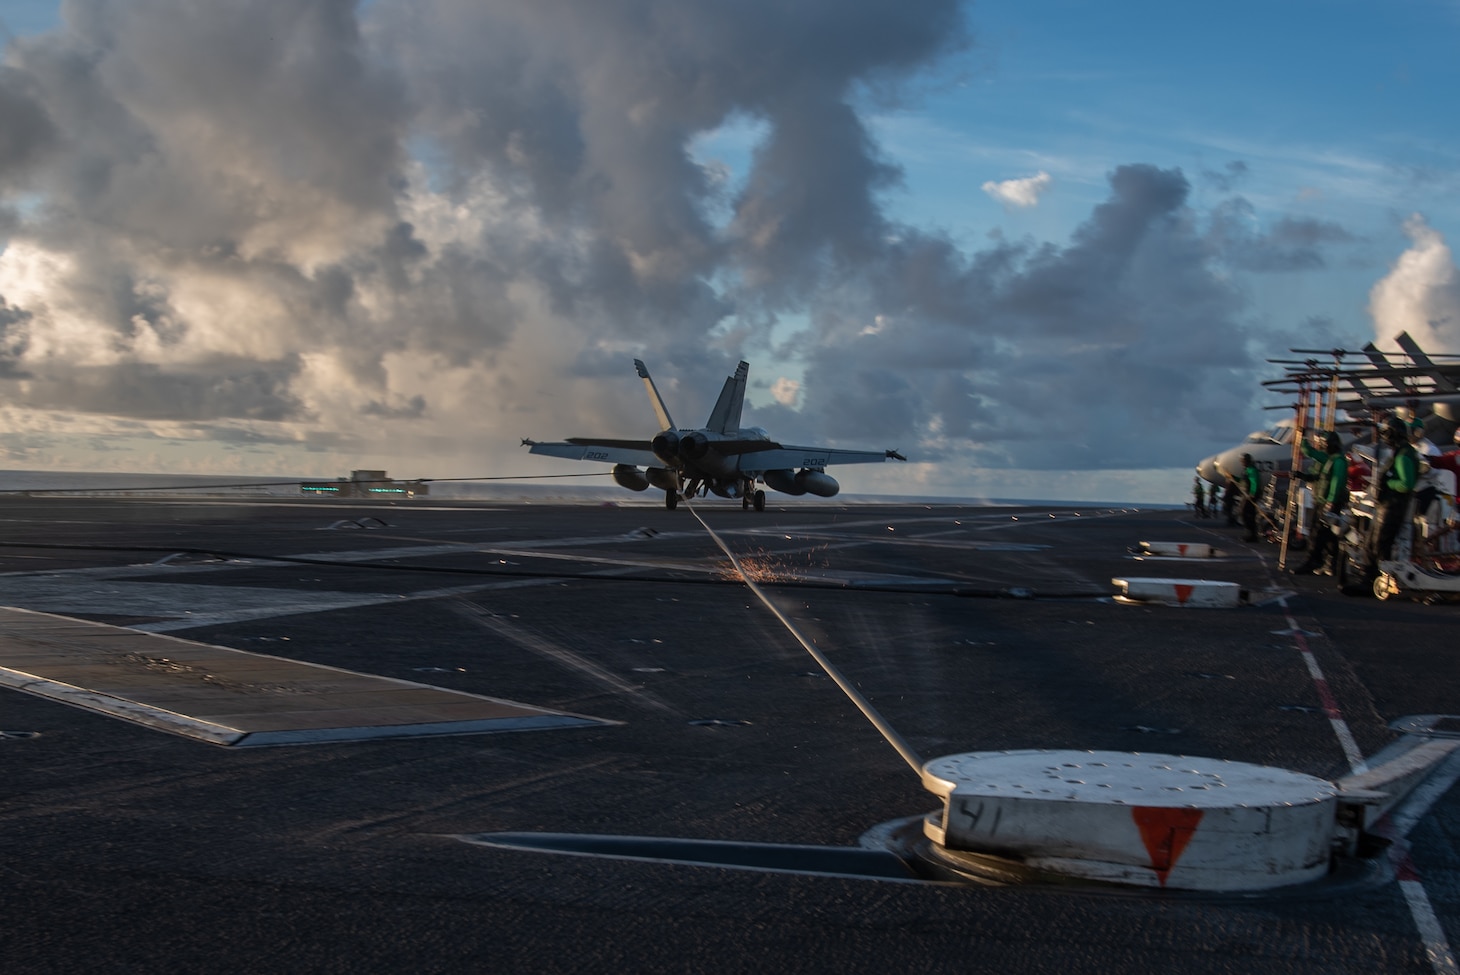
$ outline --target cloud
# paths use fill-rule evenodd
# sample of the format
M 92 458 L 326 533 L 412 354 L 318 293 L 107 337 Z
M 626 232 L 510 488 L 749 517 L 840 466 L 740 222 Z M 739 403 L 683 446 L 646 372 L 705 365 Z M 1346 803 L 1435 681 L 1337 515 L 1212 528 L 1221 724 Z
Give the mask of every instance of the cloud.
M 1201 175 L 1205 181 L 1221 192 L 1232 192 L 1238 184 L 1245 180 L 1250 170 L 1249 166 L 1241 160 L 1229 161 L 1221 170 L 1204 170 Z
M 1376 341 L 1388 347 L 1401 332 L 1408 332 L 1426 352 L 1460 353 L 1460 274 L 1451 250 L 1442 234 L 1430 226 L 1420 214 L 1414 214 L 1405 221 L 1404 230 L 1412 244 L 1396 261 L 1388 274 L 1371 288 L 1369 311 L 1374 322 Z
M 557 3 L 380 0 L 370 5 L 314 0 L 282 5 L 240 0 L 142 0 L 124 5 L 75 0 L 54 32 L 15 40 L 0 71 L 0 214 L 8 223 L 0 270 L 4 344 L 0 396 L 18 409 L 84 411 L 119 422 L 251 424 L 263 440 L 331 450 L 434 449 L 449 457 L 519 424 L 567 432 L 581 422 L 639 423 L 640 411 L 585 382 L 563 395 L 564 374 L 618 378 L 628 353 L 644 354 L 683 377 L 689 408 L 703 408 L 738 348 L 707 356 L 720 335 L 770 327 L 775 311 L 810 301 L 828 267 L 853 265 L 878 249 L 885 228 L 876 195 L 900 178 L 868 135 L 857 103 L 896 97 L 897 87 L 968 44 L 960 3 L 936 0 L 911 14 L 892 0 L 846 5 L 625 0 Z M 759 138 L 752 169 L 732 187 L 719 160 L 695 161 L 688 148 L 703 135 L 747 118 Z
M 783 376 L 776 379 L 771 387 L 771 395 L 775 402 L 786 407 L 795 408 L 799 397 L 801 386 L 799 382 Z
M 24 73 L 5 66 L 0 66 L 0 184 L 21 182 L 37 162 L 54 146 L 57 134 L 48 114 L 38 99 L 34 84 Z
M 889 217 L 885 202 L 903 178 L 867 121 L 969 49 L 966 4 L 752 0 L 414 0 L 258 2 L 254 0 L 71 0 L 61 28 L 8 45 L 0 80 L 0 395 L 13 451 L 53 459 L 60 443 L 165 444 L 169 458 L 212 448 L 221 464 L 395 466 L 438 477 L 522 470 L 517 436 L 642 436 L 650 414 L 626 365 L 634 355 L 647 359 L 677 416 L 703 417 L 735 359 L 772 349 L 803 369 L 745 417 L 789 441 L 897 446 L 988 468 L 1118 469 L 1183 464 L 1250 399 L 1257 341 L 1238 270 L 1303 271 L 1346 238 L 1338 226 L 1231 207 L 1199 213 L 1182 172 L 1138 163 L 1113 169 L 1104 198 L 1065 241 L 992 239 L 979 250 Z M 1047 173 L 984 186 L 1007 205 L 1033 205 L 1052 182 Z M 710 135 L 731 128 L 754 139 L 742 163 L 707 157 Z
M 843 439 L 893 446 L 917 443 L 954 461 L 987 467 L 1108 469 L 1185 464 L 1197 442 L 1220 435 L 1228 417 L 1254 397 L 1252 335 L 1246 296 L 1210 246 L 1187 202 L 1190 187 L 1180 171 L 1130 164 L 1110 173 L 1108 196 L 1062 245 L 1002 241 L 969 255 L 942 239 L 909 230 L 823 300 L 798 351 L 807 363 L 799 415 L 772 407 L 755 412 L 756 421 L 779 433 L 779 422 Z M 864 328 L 865 308 L 878 308 L 887 326 L 872 334 Z
M 980 187 L 984 192 L 1007 207 L 1016 208 L 1028 208 L 1037 205 L 1039 199 L 1052 183 L 1052 178 L 1047 172 L 1041 171 L 1034 176 L 997 182 L 988 180 Z
M 1357 239 L 1336 222 L 1286 216 L 1279 216 L 1268 229 L 1262 228 L 1254 206 L 1244 198 L 1236 197 L 1225 201 L 1214 208 L 1211 215 L 1209 236 L 1213 246 L 1219 249 L 1225 262 L 1233 268 L 1260 273 L 1286 272 L 1318 269 L 1326 266 L 1325 249 L 1331 246 L 1353 243 Z

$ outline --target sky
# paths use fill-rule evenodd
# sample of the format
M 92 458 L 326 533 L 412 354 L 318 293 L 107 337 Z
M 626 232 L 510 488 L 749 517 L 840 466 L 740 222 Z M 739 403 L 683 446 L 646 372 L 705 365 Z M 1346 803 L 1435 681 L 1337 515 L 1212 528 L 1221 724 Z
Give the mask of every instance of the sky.
M 494 477 L 573 472 L 571 462 L 527 456 L 519 438 L 650 437 L 657 426 L 631 362 L 643 357 L 681 426 L 700 423 L 738 358 L 752 364 L 744 421 L 787 443 L 899 449 L 910 463 L 836 468 L 847 492 L 1156 502 L 1184 500 L 1195 463 L 1279 417 L 1261 384 L 1289 348 L 1355 348 L 1408 331 L 1430 352 L 1460 352 L 1460 136 L 1451 95 L 1460 90 L 1460 0 L 1296 0 L 1215 5 L 993 0 L 290 0 L 0 0 L 0 468 L 312 476 L 370 467 L 402 477 Z

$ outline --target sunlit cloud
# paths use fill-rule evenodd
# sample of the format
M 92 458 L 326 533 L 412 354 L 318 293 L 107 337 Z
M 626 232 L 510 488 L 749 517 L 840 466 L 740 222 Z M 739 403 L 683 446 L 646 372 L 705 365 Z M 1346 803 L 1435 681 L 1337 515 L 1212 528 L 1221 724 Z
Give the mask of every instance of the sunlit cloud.
M 792 409 L 796 408 L 801 390 L 801 385 L 798 381 L 785 377 L 778 377 L 771 386 L 771 394 L 776 403 Z
M 1046 172 L 1042 171 L 1031 177 L 1019 178 L 997 182 L 993 181 L 985 182 L 981 188 L 987 194 L 1007 207 L 1026 208 L 1036 206 L 1040 198 L 1052 183 L 1052 177 Z
M 1394 263 L 1389 273 L 1371 288 L 1369 310 L 1374 322 L 1376 339 L 1388 345 L 1400 332 L 1408 332 L 1425 351 L 1460 353 L 1460 275 L 1451 249 L 1441 233 L 1429 225 L 1422 215 L 1414 214 L 1405 221 L 1404 229 L 1412 244 Z

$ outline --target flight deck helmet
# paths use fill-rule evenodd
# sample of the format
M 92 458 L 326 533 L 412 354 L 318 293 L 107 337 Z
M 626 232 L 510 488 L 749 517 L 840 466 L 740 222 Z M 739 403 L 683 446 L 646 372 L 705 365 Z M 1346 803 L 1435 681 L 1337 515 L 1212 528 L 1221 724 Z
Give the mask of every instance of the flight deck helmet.
M 1383 442 L 1391 446 L 1398 446 L 1408 442 L 1408 429 L 1404 421 L 1395 416 L 1390 416 L 1384 420 L 1381 430 L 1381 438 Z

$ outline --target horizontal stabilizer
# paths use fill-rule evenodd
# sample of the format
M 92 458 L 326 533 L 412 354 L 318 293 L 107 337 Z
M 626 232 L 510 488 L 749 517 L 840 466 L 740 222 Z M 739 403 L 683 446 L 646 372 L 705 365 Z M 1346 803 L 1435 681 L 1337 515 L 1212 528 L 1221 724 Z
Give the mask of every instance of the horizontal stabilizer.
M 606 440 L 598 441 L 585 438 L 576 438 L 570 441 L 545 443 L 524 441 L 530 448 L 530 453 L 574 460 L 633 465 L 643 467 L 662 466 L 662 462 L 657 459 L 646 441 Z
M 879 463 L 889 459 L 903 459 L 894 451 L 881 450 L 875 451 L 848 450 L 819 447 L 803 447 L 786 445 L 754 453 L 744 458 L 739 467 L 744 472 L 762 472 L 768 470 L 810 469 L 820 470 L 830 465 L 872 463 Z
M 565 442 L 569 444 L 585 446 L 604 447 L 633 450 L 648 451 L 652 449 L 650 441 L 644 440 L 631 440 L 603 438 L 569 437 Z

